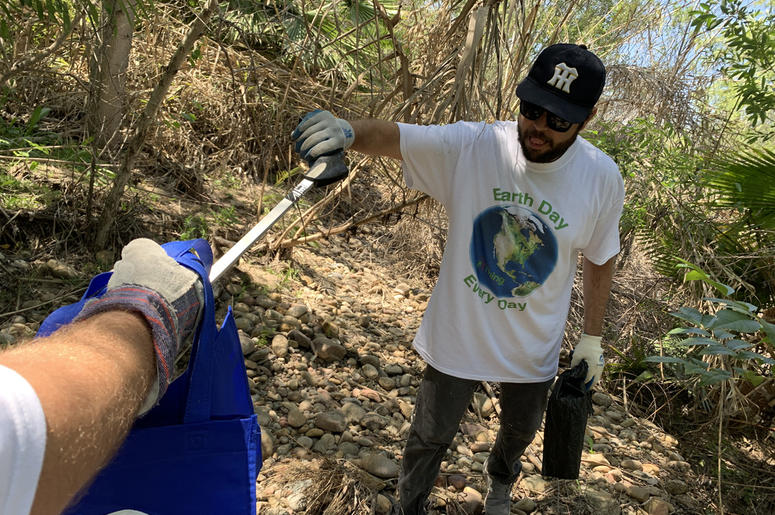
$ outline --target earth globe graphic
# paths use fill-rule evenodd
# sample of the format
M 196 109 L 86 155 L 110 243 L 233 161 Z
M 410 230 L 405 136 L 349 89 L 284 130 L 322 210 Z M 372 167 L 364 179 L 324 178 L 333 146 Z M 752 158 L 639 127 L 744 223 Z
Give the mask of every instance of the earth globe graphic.
M 527 296 L 544 283 L 555 267 L 558 254 L 557 241 L 549 226 L 534 212 L 522 206 L 513 205 L 509 206 L 494 206 L 484 211 L 475 219 L 470 248 L 470 255 L 479 283 L 485 286 L 497 297 L 522 297 Z

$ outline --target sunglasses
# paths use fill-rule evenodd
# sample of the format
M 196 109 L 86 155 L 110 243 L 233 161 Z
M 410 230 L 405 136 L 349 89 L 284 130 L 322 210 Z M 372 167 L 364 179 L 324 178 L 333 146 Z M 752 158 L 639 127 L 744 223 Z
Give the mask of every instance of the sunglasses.
M 565 132 L 569 130 L 573 124 L 573 123 L 549 112 L 543 108 L 535 104 L 521 100 L 520 103 L 520 113 L 526 118 L 533 121 L 539 119 L 543 113 L 547 113 L 546 123 L 549 128 L 557 132 Z

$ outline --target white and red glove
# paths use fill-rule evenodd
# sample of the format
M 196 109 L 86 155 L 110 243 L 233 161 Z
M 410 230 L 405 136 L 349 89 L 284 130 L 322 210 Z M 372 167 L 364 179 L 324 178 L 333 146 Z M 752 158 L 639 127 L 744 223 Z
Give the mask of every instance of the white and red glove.
M 149 239 L 135 239 L 122 249 L 122 259 L 115 263 L 112 275 L 107 286 L 107 292 L 101 297 L 89 301 L 73 321 L 78 321 L 99 313 L 115 309 L 139 312 L 147 321 L 152 334 L 156 360 L 158 378 L 140 410 L 140 414 L 147 412 L 162 397 L 173 378 L 174 362 L 183 341 L 192 336 L 196 330 L 199 314 L 204 303 L 203 289 L 198 274 L 180 265 L 166 253 L 162 247 Z
M 594 336 L 582 334 L 578 343 L 572 353 L 571 368 L 575 367 L 584 359 L 588 366 L 585 382 L 587 390 L 591 389 L 598 382 L 602 375 L 605 365 L 601 343 L 602 336 Z

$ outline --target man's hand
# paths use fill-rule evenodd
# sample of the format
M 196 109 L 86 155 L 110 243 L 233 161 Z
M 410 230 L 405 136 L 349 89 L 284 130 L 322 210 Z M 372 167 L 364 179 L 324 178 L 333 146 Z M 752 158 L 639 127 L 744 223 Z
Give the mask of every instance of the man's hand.
M 583 334 L 582 335 L 572 354 L 571 369 L 583 360 L 587 361 L 588 369 L 585 383 L 587 390 L 591 389 L 599 380 L 602 375 L 604 367 L 604 358 L 601 343 L 602 337 Z
M 141 409 L 141 413 L 149 410 L 164 393 L 172 378 L 174 363 L 182 342 L 193 335 L 203 303 L 202 283 L 196 273 L 180 265 L 157 244 L 150 239 L 135 239 L 122 249 L 122 259 L 115 264 L 113 274 L 109 281 L 107 293 L 100 298 L 89 301 L 75 320 L 82 320 L 98 313 L 116 309 L 138 312 L 143 316 L 152 332 L 157 365 L 158 379 Z
M 295 150 L 311 165 L 318 157 L 344 151 L 354 143 L 355 135 L 352 126 L 345 120 L 337 118 L 329 111 L 315 110 L 304 116 L 290 137 L 295 141 Z

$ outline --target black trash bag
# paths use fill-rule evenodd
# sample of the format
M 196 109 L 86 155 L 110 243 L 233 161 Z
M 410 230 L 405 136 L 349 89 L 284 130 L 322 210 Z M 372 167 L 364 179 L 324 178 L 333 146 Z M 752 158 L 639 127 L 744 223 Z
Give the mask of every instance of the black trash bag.
M 542 475 L 563 479 L 577 479 L 579 475 L 582 451 L 584 447 L 585 431 L 588 417 L 592 411 L 591 392 L 586 390 L 585 381 L 588 367 L 586 361 L 582 360 L 576 367 L 565 371 L 560 375 L 554 386 L 547 405 L 544 433 Z

